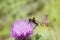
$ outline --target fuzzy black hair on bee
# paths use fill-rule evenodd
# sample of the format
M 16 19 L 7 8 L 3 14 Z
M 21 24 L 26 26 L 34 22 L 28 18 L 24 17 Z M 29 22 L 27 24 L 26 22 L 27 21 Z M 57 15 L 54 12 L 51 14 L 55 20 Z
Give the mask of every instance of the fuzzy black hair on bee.
M 30 17 L 29 22 L 33 22 L 37 27 L 38 25 L 38 24 L 35 19 L 33 16 L 32 20 Z

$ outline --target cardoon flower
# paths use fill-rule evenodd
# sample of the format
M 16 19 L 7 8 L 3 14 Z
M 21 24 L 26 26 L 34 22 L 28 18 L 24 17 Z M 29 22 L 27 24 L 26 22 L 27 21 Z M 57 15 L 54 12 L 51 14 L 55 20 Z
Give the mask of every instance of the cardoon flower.
M 11 35 L 18 40 L 21 40 L 27 38 L 28 39 L 33 32 L 33 26 L 34 28 L 33 23 L 29 23 L 29 21 L 27 20 L 22 19 L 24 20 L 19 20 L 13 23 L 11 30 Z

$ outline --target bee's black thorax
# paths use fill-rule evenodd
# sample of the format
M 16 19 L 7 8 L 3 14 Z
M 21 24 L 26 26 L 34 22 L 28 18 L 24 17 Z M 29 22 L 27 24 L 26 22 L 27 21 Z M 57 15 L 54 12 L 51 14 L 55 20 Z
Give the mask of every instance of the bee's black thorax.
M 38 25 L 38 24 L 35 19 L 36 18 L 31 19 L 30 17 L 29 22 L 33 22 L 37 27 Z

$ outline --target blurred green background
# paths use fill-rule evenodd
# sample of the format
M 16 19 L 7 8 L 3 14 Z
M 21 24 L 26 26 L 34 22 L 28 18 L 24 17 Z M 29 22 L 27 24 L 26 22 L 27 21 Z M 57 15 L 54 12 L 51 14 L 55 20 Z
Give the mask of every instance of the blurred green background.
M 33 17 L 33 16 L 37 18 L 39 20 L 41 20 L 42 15 L 45 13 L 49 14 L 48 15 L 48 19 L 50 20 L 50 23 L 48 27 L 46 27 L 39 25 L 34 31 L 34 33 L 31 37 L 32 40 L 60 40 L 60 0 L 0 0 L 0 40 L 15 40 L 11 37 L 10 36 L 10 29 L 13 22 L 20 19 Z M 32 15 L 27 15 L 30 14 Z M 35 16 L 35 14 L 36 14 L 36 15 Z

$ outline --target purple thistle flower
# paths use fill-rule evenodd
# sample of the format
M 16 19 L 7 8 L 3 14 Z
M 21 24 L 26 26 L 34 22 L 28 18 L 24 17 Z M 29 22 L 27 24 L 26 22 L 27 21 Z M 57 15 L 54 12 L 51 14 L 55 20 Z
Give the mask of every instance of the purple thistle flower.
M 29 22 L 30 21 L 26 20 L 22 19 L 24 20 L 19 20 L 13 23 L 11 30 L 11 35 L 15 38 L 19 38 L 23 39 L 21 38 L 26 38 L 30 36 L 32 33 L 33 35 L 33 29 L 34 27 L 33 23 L 29 23 Z

